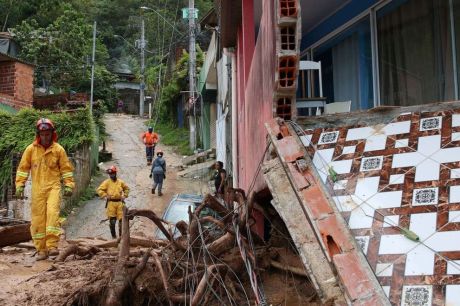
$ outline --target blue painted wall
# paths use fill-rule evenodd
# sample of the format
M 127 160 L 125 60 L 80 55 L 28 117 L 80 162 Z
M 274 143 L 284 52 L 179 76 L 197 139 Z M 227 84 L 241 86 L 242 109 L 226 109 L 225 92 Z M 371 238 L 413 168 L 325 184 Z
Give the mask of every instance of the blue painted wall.
M 302 37 L 301 46 L 302 51 L 307 48 L 333 31 L 347 22 L 351 20 L 358 15 L 380 1 L 381 0 L 353 0 L 343 7 L 308 33 L 307 33 Z M 302 9 L 308 9 L 308 7 L 302 7 Z

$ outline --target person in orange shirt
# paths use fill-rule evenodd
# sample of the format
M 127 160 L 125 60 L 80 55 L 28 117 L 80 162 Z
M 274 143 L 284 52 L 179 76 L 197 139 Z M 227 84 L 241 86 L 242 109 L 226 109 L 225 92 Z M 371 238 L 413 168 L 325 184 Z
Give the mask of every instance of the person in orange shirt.
M 153 132 L 153 127 L 148 127 L 148 131 L 142 134 L 142 139 L 144 143 L 146 150 L 147 165 L 151 165 L 154 154 L 155 147 L 159 140 L 159 137 L 157 133 Z

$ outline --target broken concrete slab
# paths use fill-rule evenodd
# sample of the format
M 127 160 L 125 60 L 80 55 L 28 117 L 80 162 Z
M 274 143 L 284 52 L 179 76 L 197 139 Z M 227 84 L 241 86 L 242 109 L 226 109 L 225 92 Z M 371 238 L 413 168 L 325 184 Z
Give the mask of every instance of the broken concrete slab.
M 184 170 L 181 171 L 176 174 L 180 177 L 189 178 L 210 178 L 213 168 L 213 166 L 215 163 L 214 159 L 213 161 L 209 161 L 190 166 Z
M 293 189 L 290 185 L 289 180 L 281 164 L 277 158 L 264 164 L 263 169 L 266 182 L 273 196 L 272 204 L 283 220 L 294 242 L 311 281 L 313 285 L 316 289 L 320 298 L 323 303 L 332 302 L 345 302 L 344 294 L 339 286 L 339 283 L 328 260 L 315 236 L 314 232 L 294 192 L 288 192 Z
M 275 150 L 288 179 L 289 185 L 283 192 L 288 193 L 293 193 L 304 212 L 314 234 L 313 238 L 317 240 L 329 262 L 333 265 L 347 298 L 352 304 L 367 305 L 391 305 L 378 281 L 376 276 L 363 254 L 346 223 L 324 185 L 306 150 L 294 129 L 282 120 L 275 119 L 265 124 L 272 144 Z M 358 272 L 350 274 L 346 266 L 353 265 L 359 267 Z M 359 281 L 359 288 L 354 288 Z

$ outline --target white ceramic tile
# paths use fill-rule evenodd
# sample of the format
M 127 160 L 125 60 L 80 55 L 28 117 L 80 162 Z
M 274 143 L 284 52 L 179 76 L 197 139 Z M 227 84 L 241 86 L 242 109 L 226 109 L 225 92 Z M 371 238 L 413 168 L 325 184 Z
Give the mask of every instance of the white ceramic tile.
M 396 254 L 405 254 L 417 245 L 417 243 L 410 240 L 403 235 L 396 234 L 398 235 L 382 235 L 381 240 L 379 247 L 379 255 Z
M 353 160 L 354 159 L 351 159 L 347 160 L 342 160 L 330 162 L 329 166 L 332 167 L 337 174 L 343 174 L 350 173 Z
M 452 127 L 460 126 L 460 114 L 453 114 L 452 117 Z
M 388 299 L 390 296 L 390 292 L 391 286 L 382 286 L 382 288 L 384 292 Z
M 460 169 L 456 168 L 458 169 L 451 169 L 451 173 L 450 171 L 451 175 L 450 178 L 453 179 L 455 179 L 460 178 Z
M 411 122 L 409 121 L 403 121 L 399 122 L 391 123 L 385 126 L 384 131 L 386 135 L 392 135 L 409 133 L 410 132 L 410 128 Z
M 404 112 L 400 114 L 400 116 L 413 114 L 410 112 Z
M 347 133 L 346 141 L 356 140 L 365 139 L 369 137 L 375 133 L 375 131 L 373 128 L 369 127 L 364 127 L 360 128 L 357 128 L 349 129 Z
M 434 265 L 435 253 L 431 250 L 423 245 L 419 244 L 418 246 L 411 250 L 406 254 L 406 262 L 404 275 L 408 276 L 425 275 L 433 275 L 434 271 Z
M 302 144 L 306 147 L 310 146 L 311 145 L 312 145 L 311 141 L 312 137 L 312 135 L 302 135 L 304 136 L 300 136 L 300 138 L 302 142 Z
M 334 148 L 330 148 L 332 149 L 317 150 L 314 155 L 313 160 L 312 160 L 314 165 L 318 171 L 324 183 L 326 181 L 328 173 L 328 166 L 332 159 L 334 152 Z
M 318 145 L 334 143 L 336 143 L 338 139 L 339 133 L 339 131 L 335 131 L 331 132 L 322 132 L 319 138 Z
M 425 159 L 423 162 L 416 167 L 415 177 L 414 181 L 417 182 L 431 181 L 435 180 L 439 180 L 439 172 L 440 164 L 435 161 L 431 159 Z
M 445 305 L 448 306 L 460 306 L 460 285 L 446 285 L 446 294 Z
M 403 286 L 401 301 L 401 306 L 432 306 L 432 286 L 426 285 L 413 285 L 411 286 Z
M 345 189 L 347 184 L 348 180 L 340 180 L 336 182 L 335 181 L 333 188 L 335 190 L 341 190 Z
M 355 209 L 351 212 L 349 221 L 348 226 L 349 224 L 350 229 L 356 229 L 369 228 L 371 227 L 374 220 L 371 216 L 373 215 L 373 209 L 371 208 L 367 205 L 361 205 L 361 206 Z
M 402 194 L 402 190 L 397 191 L 379 192 L 370 198 L 365 202 L 372 207 L 374 209 L 382 209 L 399 207 L 401 206 Z
M 453 132 L 451 135 L 451 141 L 459 141 L 460 139 L 460 132 Z
M 389 216 L 385 216 L 383 220 L 383 227 L 389 227 L 398 226 L 399 222 L 399 215 L 393 215 Z
M 427 205 L 431 205 L 438 204 L 438 188 L 436 187 L 434 188 L 427 188 L 415 189 L 413 190 L 412 205 L 414 206 Z
M 355 236 L 355 238 L 357 245 L 361 248 L 362 252 L 366 255 L 368 250 L 369 245 L 369 241 L 370 237 L 368 236 Z
M 460 274 L 460 260 L 448 260 L 447 263 L 447 274 L 457 275 Z
M 339 211 L 344 212 L 352 211 L 354 209 L 358 207 L 358 204 L 355 202 L 353 197 L 349 195 L 345 195 L 347 196 L 339 196 L 333 197 L 334 200 L 337 208 Z
M 362 172 L 369 171 L 379 170 L 382 168 L 383 164 L 383 156 L 378 156 L 374 157 L 366 157 L 362 158 L 361 162 L 360 171 L 364 171 Z
M 408 147 L 409 141 L 409 139 L 397 139 L 395 142 L 395 147 L 398 148 L 404 147 Z
M 393 272 L 393 263 L 378 263 L 376 266 L 376 272 L 375 274 L 379 277 L 388 276 L 392 276 Z
M 404 182 L 405 175 L 403 174 L 393 174 L 395 175 L 390 175 L 389 182 L 390 185 L 395 184 L 403 184 Z
M 449 217 L 448 222 L 460 222 L 460 211 L 449 211 Z M 460 247 L 459 248 L 460 250 Z
M 421 213 L 419 214 L 412 214 L 410 217 L 410 224 L 409 229 L 418 235 L 421 241 L 426 239 L 436 232 L 436 227 L 437 213 Z
M 439 252 L 448 252 L 459 251 L 460 247 L 459 247 L 458 243 L 452 243 L 456 241 L 460 241 L 460 231 L 447 231 L 445 232 L 438 232 L 428 238 L 424 243 L 429 247 Z
M 357 146 L 345 146 L 343 149 L 342 154 L 348 154 L 355 153 L 356 147 Z
M 381 150 L 385 149 L 386 142 L 387 138 L 387 136 L 383 135 L 373 135 L 369 137 L 366 140 L 364 151 L 370 151 Z
M 439 129 L 442 127 L 442 117 L 440 116 L 436 116 L 438 117 L 433 117 L 421 119 L 420 122 L 420 131 L 434 130 Z
M 458 185 L 454 186 L 450 186 L 449 189 L 449 203 L 456 203 L 460 202 L 460 186 Z

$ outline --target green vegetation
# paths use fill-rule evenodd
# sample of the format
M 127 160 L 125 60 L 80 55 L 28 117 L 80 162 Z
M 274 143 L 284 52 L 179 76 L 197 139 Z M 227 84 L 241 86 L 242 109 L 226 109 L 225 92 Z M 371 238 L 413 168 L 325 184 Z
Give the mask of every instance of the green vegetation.
M 187 129 L 174 127 L 171 123 L 157 123 L 155 130 L 160 136 L 160 144 L 162 144 L 174 147 L 175 152 L 181 155 L 189 155 L 193 154 L 189 147 L 189 132 Z
M 0 130 L 0 156 L 3 156 L 0 160 L 0 185 L 10 181 L 11 175 L 13 154 L 22 153 L 27 146 L 32 143 L 35 138 L 35 125 L 38 119 L 44 117 L 50 118 L 54 122 L 58 136 L 58 142 L 65 148 L 68 153 L 75 151 L 80 145 L 94 141 L 94 122 L 89 114 L 89 109 L 84 109 L 69 113 L 52 113 L 44 111 L 39 111 L 31 109 L 24 109 L 13 115 L 4 112 L 0 112 L 0 122 L 2 122 L 2 127 Z

